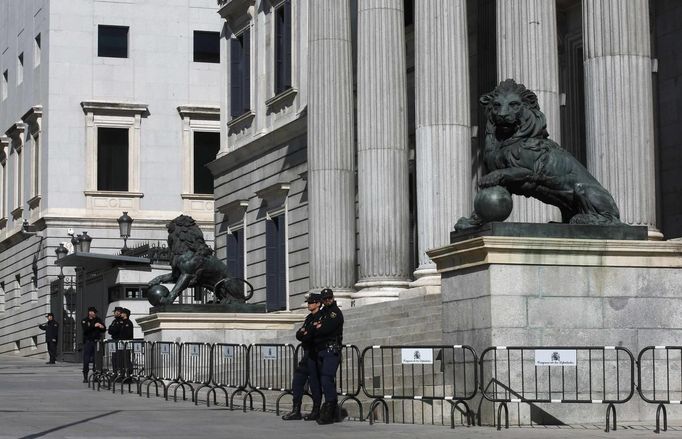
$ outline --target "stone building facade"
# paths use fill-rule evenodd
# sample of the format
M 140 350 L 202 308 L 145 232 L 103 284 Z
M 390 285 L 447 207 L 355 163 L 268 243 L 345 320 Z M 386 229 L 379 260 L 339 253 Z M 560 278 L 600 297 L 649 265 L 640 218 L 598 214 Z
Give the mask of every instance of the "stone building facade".
M 438 291 L 440 280 L 426 250 L 446 244 L 457 217 L 469 214 L 481 165 L 478 158 L 485 126 L 477 98 L 508 76 L 534 90 L 547 117 L 550 137 L 572 152 L 616 198 L 624 222 L 648 226 L 651 239 L 682 238 L 682 196 L 680 127 L 682 123 L 682 68 L 677 40 L 682 36 L 682 6 L 674 0 L 415 0 L 221 0 L 219 13 L 224 19 L 222 47 L 221 148 L 218 159 L 209 165 L 215 177 L 216 215 L 216 247 L 237 274 L 254 283 L 257 301 L 265 301 L 271 311 L 298 308 L 306 292 L 331 286 L 348 306 L 393 299 L 411 293 Z M 512 221 L 541 222 L 559 219 L 555 209 L 516 196 Z
M 166 240 L 166 222 L 183 212 L 196 218 L 212 242 L 214 211 L 212 179 L 204 164 L 214 159 L 219 147 L 219 35 L 221 24 L 214 0 L 185 1 L 11 0 L 0 2 L 0 192 L 0 352 L 14 352 L 24 355 L 41 355 L 45 352 L 44 335 L 37 327 L 47 311 L 60 311 L 58 322 L 80 318 L 72 300 L 54 294 L 54 283 L 61 271 L 54 264 L 56 246 L 70 239 L 66 230 L 86 231 L 93 238 L 91 252 L 115 254 L 123 247 L 116 220 L 126 210 L 134 220 L 128 246 Z M 32 236 L 22 233 L 22 221 L 27 220 Z M 62 340 L 72 350 L 79 340 Z M 83 290 L 85 307 L 92 291 Z M 113 293 L 127 295 L 130 288 Z M 68 280 L 72 272 L 64 268 Z

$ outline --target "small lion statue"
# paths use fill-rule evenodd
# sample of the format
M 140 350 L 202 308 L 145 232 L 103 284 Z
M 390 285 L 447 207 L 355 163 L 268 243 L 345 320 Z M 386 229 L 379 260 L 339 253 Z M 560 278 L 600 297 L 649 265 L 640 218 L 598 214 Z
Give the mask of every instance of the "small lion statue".
M 180 215 L 167 224 L 168 234 L 168 246 L 172 255 L 170 264 L 172 269 L 171 273 L 158 276 L 147 283 L 150 287 L 164 283 L 175 283 L 174 287 L 167 296 L 160 298 L 161 304 L 172 304 L 182 291 L 190 287 L 203 287 L 213 292 L 218 303 L 229 303 L 236 302 L 243 303 L 251 298 L 253 294 L 253 286 L 244 280 L 230 277 L 226 265 L 213 255 L 213 250 L 206 245 L 201 231 L 192 217 L 184 215 Z M 245 294 L 244 284 L 249 287 L 249 292 Z
M 482 96 L 479 103 L 484 106 L 487 117 L 485 144 L 483 159 L 488 172 L 479 180 L 479 190 L 501 185 L 511 193 L 536 198 L 545 203 L 553 205 L 560 209 L 563 223 L 580 224 L 612 225 L 621 224 L 619 210 L 612 196 L 587 170 L 578 160 L 556 143 L 548 138 L 545 116 L 540 110 L 535 93 L 511 79 L 505 79 L 491 92 Z M 459 231 L 475 228 L 486 222 L 485 216 L 475 211 L 471 217 L 461 217 L 454 228 Z

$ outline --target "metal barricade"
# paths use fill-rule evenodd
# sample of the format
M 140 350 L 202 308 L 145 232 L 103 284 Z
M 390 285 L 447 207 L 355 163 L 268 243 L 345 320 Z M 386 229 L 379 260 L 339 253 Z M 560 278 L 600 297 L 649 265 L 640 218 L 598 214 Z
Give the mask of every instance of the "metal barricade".
M 152 363 L 152 368 L 151 381 L 147 385 L 147 397 L 149 397 L 149 389 L 152 382 L 156 385 L 160 384 L 163 389 L 163 396 L 167 401 L 169 392 L 171 385 L 180 385 L 180 344 L 173 342 L 155 342 L 153 345 L 152 354 L 153 358 Z
M 628 349 L 614 346 L 563 347 L 541 346 L 499 346 L 486 348 L 480 356 L 480 382 L 482 395 L 487 400 L 499 404 L 497 412 L 497 429 L 501 430 L 501 413 L 505 412 L 505 428 L 509 427 L 508 403 L 576 403 L 607 404 L 605 432 L 616 429 L 616 415 L 615 404 L 622 404 L 630 400 L 634 393 L 634 357 Z M 613 414 L 612 428 L 609 421 Z
M 228 344 L 220 343 L 214 345 L 211 352 L 212 356 L 212 387 L 206 395 L 206 399 L 207 407 L 209 404 L 209 398 L 212 393 L 214 404 L 217 404 L 217 393 L 218 389 L 224 393 L 225 397 L 225 405 L 232 410 L 235 395 L 246 391 L 248 380 L 248 347 L 240 344 Z M 235 389 L 231 394 L 225 389 Z
M 336 375 L 337 395 L 341 397 L 338 402 L 338 406 L 343 407 L 344 403 L 349 400 L 354 401 L 358 407 L 360 420 L 364 420 L 362 403 L 358 397 L 360 395 L 362 387 L 362 366 L 360 349 L 357 346 L 348 344 L 342 347 L 340 364 Z
M 638 392 L 642 400 L 650 404 L 657 404 L 655 434 L 667 430 L 667 413 L 666 404 L 682 404 L 682 346 L 648 346 L 641 350 L 637 358 Z M 661 429 L 661 415 L 663 419 L 663 426 Z
M 154 383 L 156 396 L 159 396 L 158 388 L 158 384 L 155 380 L 153 373 L 154 373 L 154 342 L 142 342 L 143 344 L 141 348 L 143 350 L 142 363 L 138 362 L 137 383 L 137 392 L 139 396 L 142 396 L 142 391 L 143 385 L 149 381 L 147 388 L 149 392 L 149 386 Z
M 289 344 L 255 344 L 248 347 L 248 383 L 249 389 L 244 396 L 243 401 L 244 412 L 246 409 L 246 399 L 250 400 L 250 409 L 253 409 L 252 393 L 260 394 L 263 402 L 263 410 L 266 410 L 266 399 L 263 391 L 279 391 L 280 393 L 276 400 L 275 409 L 279 415 L 279 404 L 282 397 L 288 394 L 292 394 L 291 380 L 295 366 L 295 348 Z
M 103 340 L 97 340 L 96 344 L 94 362 L 91 377 L 88 378 L 88 385 L 94 392 L 95 388 L 95 382 L 99 383 L 98 384 L 98 389 L 100 388 L 100 384 L 101 380 L 105 378 L 105 374 L 109 372 L 106 365 L 105 367 L 105 346 Z
M 207 343 L 199 343 L 192 342 L 180 344 L 180 369 L 179 378 L 180 384 L 175 386 L 174 395 L 174 400 L 177 401 L 177 390 L 183 388 L 183 401 L 185 398 L 185 385 L 189 388 L 192 400 L 196 404 L 198 393 L 203 387 L 208 387 L 211 381 L 211 356 L 212 345 Z
M 139 393 L 139 384 L 145 373 L 144 366 L 145 368 L 146 341 L 142 340 L 119 340 L 116 344 L 116 368 L 118 370 L 115 381 L 121 384 L 121 393 L 124 393 L 124 384 L 128 383 L 128 391 L 131 392 L 131 386 L 134 382 L 136 386 L 136 392 Z M 116 389 L 114 384 L 113 391 L 115 392 Z
M 110 389 L 115 388 L 115 383 L 118 378 L 119 371 L 118 360 L 119 356 L 117 350 L 117 345 L 115 340 L 107 340 L 103 341 L 98 341 L 96 345 L 95 360 L 95 365 L 96 369 L 99 361 L 101 365 L 98 372 L 93 372 L 93 390 L 95 381 L 97 382 L 97 390 L 99 391 L 103 387 L 109 390 Z M 101 352 L 98 351 L 101 345 Z
M 473 348 L 466 346 L 424 345 L 426 346 L 373 346 L 365 348 L 362 352 L 361 359 L 364 393 L 373 400 L 367 413 L 371 425 L 374 421 L 374 411 L 381 405 L 385 422 L 389 422 L 389 411 L 387 401 L 401 401 L 402 414 L 401 419 L 405 422 L 408 417 L 405 412 L 405 401 L 412 401 L 409 407 L 414 408 L 415 401 L 421 404 L 421 423 L 425 422 L 425 404 L 431 405 L 431 423 L 435 422 L 434 401 L 442 402 L 441 420 L 444 424 L 445 400 L 450 404 L 450 424 L 453 429 L 455 411 L 459 410 L 466 420 L 467 425 L 471 425 L 472 413 L 466 401 L 473 399 L 477 393 L 478 375 L 478 358 Z M 412 411 L 409 417 L 415 422 L 416 415 Z M 396 419 L 395 409 L 393 415 L 393 423 Z

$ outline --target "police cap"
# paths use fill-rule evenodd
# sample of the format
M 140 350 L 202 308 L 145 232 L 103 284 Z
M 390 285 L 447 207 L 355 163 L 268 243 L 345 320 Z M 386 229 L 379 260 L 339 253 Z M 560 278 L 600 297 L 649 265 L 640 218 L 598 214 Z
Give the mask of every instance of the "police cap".
M 318 303 L 321 301 L 321 297 L 320 294 L 316 293 L 310 293 L 307 298 L 307 303 Z
M 96 313 L 98 312 L 96 308 L 94 306 L 91 306 L 88 308 L 88 312 L 92 311 L 92 312 Z
M 320 294 L 322 300 L 332 298 L 334 297 L 333 292 L 330 288 L 326 288 L 322 290 Z
M 125 309 L 123 307 L 117 306 L 116 308 L 115 306 L 114 312 L 121 312 Z
M 122 313 L 126 314 L 126 316 L 130 317 L 130 310 L 126 308 L 122 308 L 121 310 L 121 314 Z
M 54 317 L 54 314 L 50 312 L 51 313 L 47 313 L 46 316 L 46 317 L 50 317 L 50 316 Z

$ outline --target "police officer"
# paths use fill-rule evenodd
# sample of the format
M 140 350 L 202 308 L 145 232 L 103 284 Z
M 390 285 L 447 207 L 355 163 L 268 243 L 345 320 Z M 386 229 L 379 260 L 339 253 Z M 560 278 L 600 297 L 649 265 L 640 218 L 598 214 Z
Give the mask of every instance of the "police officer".
M 130 310 L 126 308 L 122 308 L 120 315 L 121 321 L 118 335 L 120 340 L 125 341 L 132 340 L 134 337 L 134 326 L 129 318 L 130 314 Z M 124 345 L 123 349 L 120 353 L 119 361 L 121 362 L 121 369 L 126 371 L 128 375 L 132 375 L 133 369 L 131 359 L 131 353 L 128 345 Z
M 107 331 L 111 337 L 112 340 L 119 340 L 120 338 L 121 313 L 124 307 L 117 306 L 114 310 L 114 318 L 112 322 L 109 326 Z M 114 371 L 118 372 L 121 367 L 120 355 L 117 350 L 111 353 L 111 360 Z
M 321 305 L 321 299 L 320 294 L 312 293 L 308 297 L 307 302 L 307 306 L 310 313 L 306 318 L 302 326 L 296 331 L 296 337 L 301 343 L 303 351 L 303 356 L 298 366 L 295 371 L 292 383 L 293 403 L 292 411 L 282 416 L 282 420 L 297 420 L 304 419 L 307 421 L 317 420 L 320 412 L 321 396 L 321 392 L 313 343 L 315 330 L 314 325 L 317 319 Z M 301 416 L 301 410 L 302 398 L 306 381 L 308 382 L 313 402 L 313 407 L 311 413 Z
M 46 316 L 48 320 L 45 324 L 40 324 L 39 327 L 41 330 L 45 331 L 45 335 L 49 357 L 49 361 L 45 364 L 55 364 L 56 362 L 57 349 L 58 335 L 58 331 L 59 325 L 54 319 L 53 313 L 48 313 Z
M 338 417 L 337 392 L 335 380 L 336 372 L 340 363 L 344 320 L 343 315 L 336 303 L 331 289 L 325 288 L 321 292 L 323 306 L 319 318 L 315 323 L 314 343 L 317 354 L 317 364 L 320 375 L 320 382 L 325 401 L 321 409 L 317 423 L 321 425 L 333 423 Z
M 94 363 L 95 357 L 96 344 L 106 330 L 104 324 L 101 319 L 97 316 L 97 312 L 96 308 L 92 306 L 88 308 L 88 316 L 84 319 L 81 322 L 83 334 L 83 384 L 88 382 L 89 363 L 92 362 Z

